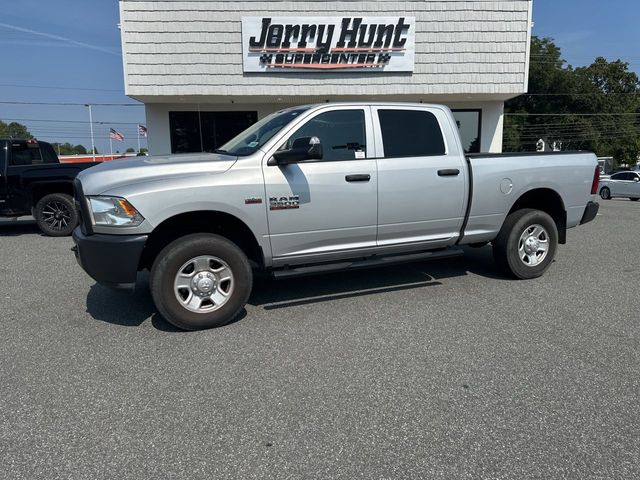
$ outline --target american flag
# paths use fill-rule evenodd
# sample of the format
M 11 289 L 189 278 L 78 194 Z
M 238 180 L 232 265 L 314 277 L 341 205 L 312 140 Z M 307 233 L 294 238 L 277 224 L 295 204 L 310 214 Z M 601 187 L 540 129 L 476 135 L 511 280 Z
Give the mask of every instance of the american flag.
M 124 135 L 116 131 L 115 129 L 111 128 L 110 129 L 110 139 L 113 139 L 122 142 L 124 141 Z
M 148 130 L 146 126 L 140 125 L 138 125 L 138 131 L 139 135 L 143 137 L 147 137 Z

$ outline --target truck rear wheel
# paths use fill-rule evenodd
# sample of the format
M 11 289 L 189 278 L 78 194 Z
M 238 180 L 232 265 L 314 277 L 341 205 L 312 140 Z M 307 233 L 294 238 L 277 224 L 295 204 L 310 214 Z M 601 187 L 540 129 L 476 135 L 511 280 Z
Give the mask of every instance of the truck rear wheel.
M 37 224 L 41 231 L 46 235 L 56 237 L 68 236 L 72 233 L 78 222 L 78 215 L 72 197 L 68 195 L 60 193 L 55 193 L 44 196 L 36 204 L 33 213 Z
M 547 213 L 533 209 L 523 209 L 512 213 L 507 217 L 493 245 L 494 258 L 500 270 L 509 275 L 519 279 L 527 279 L 536 278 L 544 274 L 553 261 L 557 250 L 558 240 L 558 231 L 555 222 Z
M 236 245 L 225 238 L 214 234 L 191 234 L 174 241 L 162 250 L 154 262 L 150 276 L 150 289 L 155 304 L 161 315 L 168 321 L 177 327 L 186 330 L 198 330 L 223 326 L 232 321 L 241 311 L 247 303 L 252 287 L 252 271 L 247 257 Z

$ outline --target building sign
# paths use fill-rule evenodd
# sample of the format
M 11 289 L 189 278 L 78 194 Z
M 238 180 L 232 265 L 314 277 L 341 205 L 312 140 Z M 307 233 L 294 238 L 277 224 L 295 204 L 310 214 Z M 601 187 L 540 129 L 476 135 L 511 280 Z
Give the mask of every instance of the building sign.
M 320 72 L 343 71 L 378 72 L 413 72 L 415 52 L 415 17 L 309 17 L 303 20 L 298 17 L 243 17 L 242 22 L 243 54 L 243 72 L 262 72 L 305 71 Z

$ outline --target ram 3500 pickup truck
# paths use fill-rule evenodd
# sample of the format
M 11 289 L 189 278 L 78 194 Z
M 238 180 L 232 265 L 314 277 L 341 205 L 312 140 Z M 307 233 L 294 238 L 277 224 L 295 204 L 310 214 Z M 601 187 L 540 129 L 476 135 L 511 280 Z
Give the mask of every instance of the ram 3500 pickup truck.
M 134 288 L 138 271 L 150 269 L 150 288 L 156 307 L 167 320 L 182 329 L 200 329 L 227 324 L 241 311 L 251 295 L 253 270 L 260 269 L 284 277 L 452 256 L 462 252 L 457 246 L 492 243 L 496 263 L 503 271 L 521 280 L 541 276 L 553 261 L 559 243 L 565 243 L 567 229 L 593 220 L 597 214 L 598 162 L 592 153 L 464 155 L 453 114 L 444 106 L 420 104 L 372 103 L 327 104 L 285 109 L 263 119 L 212 153 L 148 157 L 103 164 L 80 174 L 75 183 L 76 201 L 81 214 L 80 226 L 73 233 L 78 263 L 99 283 L 118 288 Z
M 33 215 L 41 231 L 48 236 L 69 236 L 78 223 L 78 217 L 74 207 L 73 194 L 73 181 L 79 172 L 97 164 L 94 163 L 61 164 L 52 146 L 48 143 L 30 139 L 0 139 L 0 217 L 16 217 L 26 215 Z

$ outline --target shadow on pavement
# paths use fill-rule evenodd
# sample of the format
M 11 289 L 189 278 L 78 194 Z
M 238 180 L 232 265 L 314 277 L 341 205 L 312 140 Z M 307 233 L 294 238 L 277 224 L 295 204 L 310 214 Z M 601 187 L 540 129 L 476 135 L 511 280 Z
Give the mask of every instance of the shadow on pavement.
M 381 268 L 336 273 L 282 280 L 275 280 L 267 276 L 259 276 L 255 279 L 253 291 L 248 303 L 269 310 L 326 302 L 341 299 L 376 295 L 382 293 L 430 287 L 442 285 L 442 280 L 454 277 L 464 276 L 470 273 L 493 279 L 504 279 L 496 273 L 490 246 L 478 249 L 469 248 L 465 250 L 466 256 L 450 259 L 406 264 Z M 183 332 L 165 320 L 156 311 L 148 286 L 148 273 L 139 275 L 135 293 L 123 293 L 95 284 L 91 287 L 86 299 L 87 311 L 95 320 L 127 327 L 137 327 L 150 318 L 154 329 L 167 332 Z M 240 321 L 247 315 L 244 310 L 233 323 Z
M 151 324 L 158 330 L 170 332 L 177 332 L 181 331 L 166 321 L 157 313 L 148 288 L 148 274 L 140 274 L 134 293 L 120 292 L 103 286 L 96 283 L 91 287 L 86 300 L 86 311 L 96 320 L 127 327 L 137 327 L 151 317 Z
M 13 220 L 0 220 L 0 237 L 5 236 L 16 236 L 37 234 L 43 236 L 35 221 L 35 220 L 27 218 L 23 219 Z
M 276 280 L 266 277 L 257 278 L 249 302 L 253 306 L 262 306 L 266 310 L 270 310 L 364 296 L 390 292 L 442 285 L 442 280 L 466 275 L 470 273 L 493 279 L 504 279 L 496 271 L 490 246 L 478 249 L 469 248 L 465 250 L 465 256 L 449 259 L 405 264 L 380 268 L 334 273 L 283 280 Z

